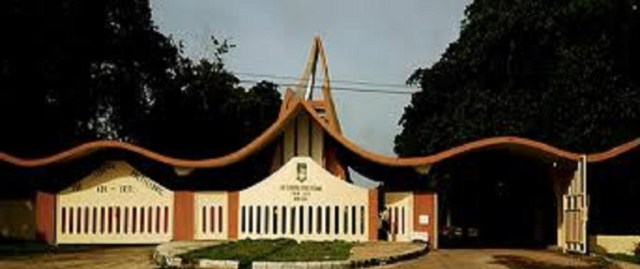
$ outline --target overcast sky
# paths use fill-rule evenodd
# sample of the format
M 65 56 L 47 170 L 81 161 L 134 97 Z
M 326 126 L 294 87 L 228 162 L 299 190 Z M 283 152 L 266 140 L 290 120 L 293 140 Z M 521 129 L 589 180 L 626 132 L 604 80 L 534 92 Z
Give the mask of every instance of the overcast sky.
M 335 80 L 363 81 L 386 84 L 404 84 L 407 78 L 416 68 L 430 65 L 438 59 L 449 43 L 458 37 L 461 22 L 468 0 L 441 0 L 383 1 L 374 0 L 350 1 L 333 0 L 329 1 L 281 1 L 155 0 L 151 0 L 153 18 L 160 31 L 184 43 L 186 54 L 193 58 L 209 57 L 213 54 L 210 39 L 211 35 L 229 39 L 238 46 L 226 57 L 229 68 L 241 78 L 253 80 L 258 78 L 244 74 L 264 74 L 298 78 L 305 63 L 314 35 L 318 35 L 322 38 L 328 58 L 330 76 L 335 87 L 388 88 L 376 85 L 346 85 Z M 350 92 L 335 90 L 334 97 L 344 133 L 353 141 L 371 151 L 384 154 L 393 154 L 393 137 L 401 131 L 397 123 L 410 100 L 410 95 L 390 95 Z M 274 82 L 289 83 L 293 80 L 270 78 Z M 416 89 L 394 87 L 389 90 L 412 91 Z
M 390 87 L 375 85 L 347 85 L 338 81 L 362 81 L 385 84 L 403 84 L 415 68 L 428 66 L 437 61 L 449 43 L 457 39 L 465 7 L 471 0 L 409 0 L 391 1 L 369 0 L 353 1 L 335 0 L 313 1 L 271 1 L 265 0 L 243 1 L 193 0 L 151 0 L 153 18 L 160 31 L 184 43 L 186 54 L 193 58 L 211 57 L 213 50 L 210 40 L 211 35 L 228 39 L 238 46 L 225 58 L 230 70 L 234 72 L 242 79 L 260 79 L 246 74 L 263 74 L 298 78 L 302 70 L 314 36 L 319 35 L 323 41 L 328 59 L 329 70 L 333 87 L 380 88 L 398 91 L 414 91 L 418 89 Z M 342 91 L 335 89 L 333 93 L 344 134 L 357 144 L 374 152 L 393 156 L 393 138 L 401 130 L 397 123 L 410 100 L 410 95 L 373 94 Z M 269 79 L 276 83 L 292 83 L 290 79 Z

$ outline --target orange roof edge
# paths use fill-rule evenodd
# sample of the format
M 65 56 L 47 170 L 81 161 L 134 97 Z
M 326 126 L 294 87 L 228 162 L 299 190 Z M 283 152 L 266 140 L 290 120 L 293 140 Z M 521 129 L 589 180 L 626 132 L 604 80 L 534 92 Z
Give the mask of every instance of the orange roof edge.
M 293 91 L 289 88 L 286 88 L 281 105 L 278 118 L 280 118 L 287 114 L 286 113 L 288 109 L 289 104 L 292 100 L 293 95 Z
M 381 165 L 397 167 L 412 167 L 428 165 L 478 149 L 489 148 L 499 145 L 517 145 L 537 151 L 547 153 L 560 158 L 571 160 L 577 160 L 584 154 L 567 151 L 538 141 L 512 136 L 486 138 L 460 145 L 432 155 L 427 156 L 402 158 L 374 153 L 362 148 L 354 143 L 323 121 L 314 109 L 312 103 L 296 98 L 292 98 L 287 102 L 291 102 L 290 106 L 281 110 L 279 118 L 264 132 L 250 143 L 230 154 L 213 158 L 194 160 L 177 158 L 161 154 L 131 143 L 107 140 L 103 140 L 88 142 L 66 150 L 45 157 L 35 158 L 22 158 L 0 151 L 0 161 L 23 167 L 36 167 L 49 165 L 79 157 L 103 149 L 119 149 L 135 153 L 145 157 L 171 166 L 187 168 L 212 168 L 226 166 L 240 161 L 262 149 L 270 143 L 283 132 L 285 126 L 296 116 L 299 111 L 304 110 L 323 128 L 326 133 L 350 151 L 367 160 Z M 587 154 L 587 162 L 600 162 L 613 158 L 640 146 L 640 138 L 638 138 L 603 152 Z M 285 100 L 289 94 L 285 93 Z

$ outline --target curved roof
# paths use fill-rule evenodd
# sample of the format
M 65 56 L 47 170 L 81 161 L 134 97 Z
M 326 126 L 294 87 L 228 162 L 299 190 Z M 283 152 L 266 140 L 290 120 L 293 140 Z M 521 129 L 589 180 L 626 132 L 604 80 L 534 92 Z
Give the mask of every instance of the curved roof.
M 606 151 L 595 153 L 587 154 L 587 162 L 598 162 L 605 161 L 623 154 L 629 151 L 636 149 L 640 144 L 640 137 L 633 140 L 622 144 Z
M 211 168 L 227 166 L 243 160 L 264 148 L 276 139 L 283 131 L 285 126 L 301 112 L 307 112 L 314 121 L 320 125 L 328 135 L 348 150 L 367 161 L 386 166 L 397 167 L 414 167 L 434 164 L 443 160 L 477 150 L 505 146 L 514 146 L 536 153 L 553 156 L 568 160 L 577 160 L 584 154 L 567 151 L 544 143 L 524 138 L 511 136 L 487 138 L 460 145 L 432 155 L 427 156 L 402 158 L 377 154 L 364 149 L 352 142 L 320 117 L 313 107 L 311 103 L 300 99 L 293 99 L 285 111 L 283 111 L 277 121 L 270 126 L 267 130 L 250 143 L 236 151 L 226 155 L 207 159 L 182 159 L 161 154 L 137 145 L 124 142 L 105 140 L 88 142 L 72 148 L 48 156 L 33 158 L 22 158 L 0 151 L 0 161 L 23 167 L 35 167 L 44 166 L 66 161 L 86 155 L 98 150 L 113 149 L 128 151 L 171 166 L 186 168 Z M 640 146 L 640 139 L 636 139 L 603 152 L 586 154 L 588 162 L 598 162 L 613 158 Z

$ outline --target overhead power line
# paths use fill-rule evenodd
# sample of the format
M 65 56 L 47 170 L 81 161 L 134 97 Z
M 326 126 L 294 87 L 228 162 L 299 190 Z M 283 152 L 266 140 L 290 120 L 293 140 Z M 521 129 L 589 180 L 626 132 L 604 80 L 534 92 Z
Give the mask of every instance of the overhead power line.
M 342 80 L 332 79 L 331 82 L 341 84 L 345 84 L 364 85 L 385 87 L 396 88 L 403 88 L 405 89 L 410 88 L 414 88 L 405 84 L 383 83 L 374 82 L 357 80 Z M 248 73 L 238 72 L 237 75 L 242 76 L 257 78 L 266 78 L 277 79 L 292 80 L 297 82 L 300 78 L 288 76 L 268 74 Z
M 367 88 L 355 87 L 331 86 L 331 90 L 338 91 L 346 91 L 366 93 L 392 94 L 397 95 L 410 95 L 416 92 L 414 91 L 406 91 L 385 89 Z M 294 87 L 299 85 L 294 83 L 274 83 L 283 87 Z M 240 83 L 258 83 L 261 81 L 255 80 L 240 79 Z M 323 87 L 320 85 L 315 85 L 313 89 L 320 89 Z

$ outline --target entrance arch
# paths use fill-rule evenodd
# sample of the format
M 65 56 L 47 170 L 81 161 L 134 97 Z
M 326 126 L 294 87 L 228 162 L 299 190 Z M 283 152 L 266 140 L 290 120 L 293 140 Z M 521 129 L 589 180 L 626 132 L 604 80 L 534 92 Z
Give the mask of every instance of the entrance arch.
M 557 182 L 562 179 L 553 175 L 552 170 L 557 163 L 506 149 L 496 149 L 472 153 L 449 160 L 435 166 L 433 171 L 439 194 L 439 226 L 440 246 L 445 248 L 460 247 L 499 247 L 544 248 L 558 244 L 559 226 L 562 212 L 561 207 L 562 199 L 557 197 L 563 183 Z

